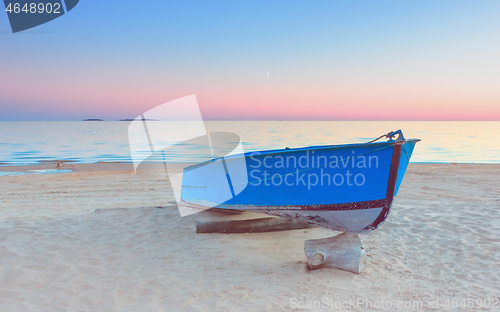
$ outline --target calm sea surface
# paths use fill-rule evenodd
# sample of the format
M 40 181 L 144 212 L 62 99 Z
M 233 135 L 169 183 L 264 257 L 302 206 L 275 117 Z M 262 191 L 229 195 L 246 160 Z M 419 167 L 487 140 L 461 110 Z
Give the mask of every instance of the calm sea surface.
M 245 151 L 253 151 L 291 147 L 300 147 L 312 145 L 323 145 L 366 142 L 392 130 L 402 129 L 406 138 L 418 138 L 422 140 L 416 147 L 411 162 L 453 163 L 500 163 L 500 122 L 391 122 L 287 121 L 209 121 L 204 123 L 208 131 L 226 131 L 235 133 L 240 136 Z M 55 160 L 67 160 L 79 163 L 110 162 L 131 162 L 128 140 L 128 122 L 0 122 L 0 165 L 23 165 Z

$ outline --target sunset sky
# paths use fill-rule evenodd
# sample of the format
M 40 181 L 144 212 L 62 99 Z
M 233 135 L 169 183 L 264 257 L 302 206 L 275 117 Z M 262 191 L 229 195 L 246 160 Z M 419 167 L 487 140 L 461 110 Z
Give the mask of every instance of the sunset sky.
M 84 118 L 101 118 L 107 120 L 136 117 L 155 106 L 195 93 L 204 118 L 212 120 L 500 120 L 500 0 L 441 1 L 431 0 L 407 1 L 398 0 L 336 1 L 100 1 L 82 0 L 71 12 L 48 23 L 23 32 L 12 34 L 6 13 L 0 13 L 0 120 L 80 120 Z

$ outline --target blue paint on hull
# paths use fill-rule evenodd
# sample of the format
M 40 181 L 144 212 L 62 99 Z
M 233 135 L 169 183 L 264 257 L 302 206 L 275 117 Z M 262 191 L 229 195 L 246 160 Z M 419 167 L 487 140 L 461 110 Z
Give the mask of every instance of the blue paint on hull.
M 407 168 L 410 161 L 411 156 L 413 152 L 415 145 L 418 141 L 406 141 L 403 145 L 400 160 L 396 185 L 395 192 L 395 197 L 397 194 Z
M 271 206 L 306 205 L 317 205 L 349 203 L 355 201 L 367 201 L 385 198 L 387 187 L 388 177 L 393 149 L 390 144 L 373 146 L 356 146 L 345 148 L 320 148 L 309 150 L 302 150 L 276 154 L 254 153 L 247 157 L 248 179 L 248 185 L 241 193 L 224 203 L 224 205 L 248 205 Z

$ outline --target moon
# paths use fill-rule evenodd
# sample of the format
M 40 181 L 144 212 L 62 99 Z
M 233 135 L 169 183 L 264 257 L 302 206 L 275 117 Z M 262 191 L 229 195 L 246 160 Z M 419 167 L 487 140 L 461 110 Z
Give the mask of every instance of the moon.
M 265 77 L 269 77 L 269 72 L 267 72 L 267 76 Z

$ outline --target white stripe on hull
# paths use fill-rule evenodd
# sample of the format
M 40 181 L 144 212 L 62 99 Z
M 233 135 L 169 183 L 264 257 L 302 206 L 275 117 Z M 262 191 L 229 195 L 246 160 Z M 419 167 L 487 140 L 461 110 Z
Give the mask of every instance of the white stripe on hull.
M 374 222 L 380 214 L 383 208 L 371 208 L 371 209 L 340 211 L 317 211 L 293 210 L 276 209 L 270 210 L 248 209 L 248 211 L 264 213 L 270 215 L 281 217 L 296 219 L 309 224 L 316 225 L 320 227 L 342 232 L 361 233 L 369 232 L 373 230 L 364 230 L 366 227 Z

